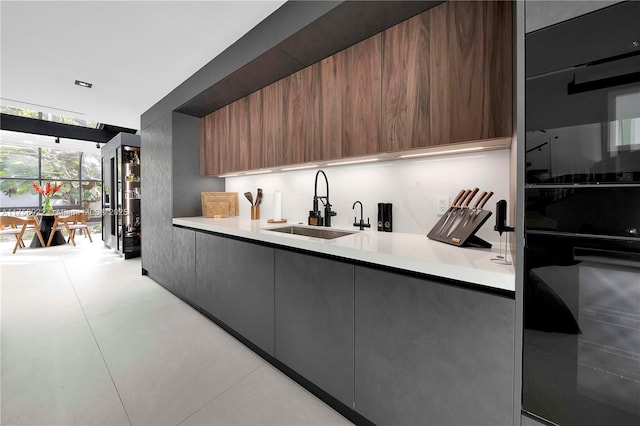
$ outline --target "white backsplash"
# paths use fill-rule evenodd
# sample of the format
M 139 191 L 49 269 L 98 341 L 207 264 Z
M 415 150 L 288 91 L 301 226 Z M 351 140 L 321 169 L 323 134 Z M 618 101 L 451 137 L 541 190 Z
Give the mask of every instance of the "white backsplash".
M 330 199 L 333 210 L 338 213 L 332 220 L 332 225 L 338 227 L 353 227 L 354 217 L 360 218 L 359 206 L 352 210 L 353 203 L 359 199 L 364 205 L 364 219 L 370 218 L 371 227 L 369 231 L 377 232 L 377 202 L 393 203 L 393 230 L 397 232 L 426 234 L 439 219 L 435 209 L 438 195 L 446 195 L 452 200 L 461 188 L 478 187 L 480 191 L 493 191 L 494 195 L 484 208 L 494 212 L 478 234 L 481 238 L 496 243 L 499 239 L 497 232 L 493 231 L 495 220 L 495 202 L 504 198 L 511 209 L 509 197 L 509 149 L 482 153 L 462 154 L 430 158 L 327 167 L 322 168 L 329 180 Z M 243 195 L 247 191 L 252 192 L 255 199 L 258 186 L 263 189 L 263 200 L 259 210 L 261 219 L 272 218 L 274 193 L 278 189 L 282 194 L 282 217 L 287 219 L 289 224 L 306 223 L 309 212 L 312 208 L 315 175 L 319 168 L 301 170 L 226 178 L 226 191 L 239 193 L 240 217 L 250 218 L 250 204 Z M 318 180 L 318 195 L 326 195 L 325 183 L 321 174 Z

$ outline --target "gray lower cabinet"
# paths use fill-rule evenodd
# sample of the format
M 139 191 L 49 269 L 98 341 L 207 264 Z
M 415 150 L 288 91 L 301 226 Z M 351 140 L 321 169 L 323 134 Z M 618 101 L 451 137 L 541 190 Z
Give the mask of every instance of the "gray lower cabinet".
M 230 239 L 227 243 L 227 265 L 228 271 L 227 282 L 217 288 L 219 318 L 250 341 L 272 356 L 274 355 L 274 248 Z
M 196 233 L 196 299 L 201 308 L 271 355 L 274 353 L 274 249 L 256 244 L 239 241 L 204 233 Z
M 283 250 L 275 249 L 275 357 L 301 375 L 349 407 L 353 407 L 354 359 L 354 291 L 353 282 L 354 266 L 350 264 L 309 255 Z
M 355 270 L 355 393 L 356 411 L 375 423 L 381 425 L 513 425 L 514 345 L 514 300 L 495 295 L 389 272 L 357 266 Z
M 173 278 L 171 290 L 180 297 L 187 300 L 193 304 L 196 300 L 196 279 L 195 275 L 196 237 L 196 232 L 188 229 L 173 227 L 173 256 L 171 257 Z
M 216 316 L 216 309 L 219 305 L 220 301 L 216 299 L 216 289 L 226 283 L 227 279 L 227 239 L 225 238 L 200 232 L 196 232 L 196 239 L 195 271 L 196 275 L 196 299 L 199 307 L 212 315 Z

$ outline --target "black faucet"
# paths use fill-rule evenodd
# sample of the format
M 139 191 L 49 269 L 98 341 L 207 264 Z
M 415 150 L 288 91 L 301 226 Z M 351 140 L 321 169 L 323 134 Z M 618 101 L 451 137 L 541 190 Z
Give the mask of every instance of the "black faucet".
M 310 225 L 331 227 L 331 217 L 337 215 L 337 213 L 331 210 L 331 205 L 329 201 L 329 186 L 327 177 L 323 170 L 318 170 L 315 177 L 313 205 L 313 210 L 309 212 L 308 224 Z M 326 185 L 326 196 L 317 196 L 317 190 L 318 176 L 321 172 L 324 177 Z M 318 200 L 322 201 L 324 208 L 324 218 L 319 208 Z M 326 200 L 326 202 L 322 200 Z
M 356 204 L 360 204 L 360 214 L 361 212 L 360 221 L 356 222 L 357 217 L 354 217 L 354 222 L 353 226 L 357 226 L 360 230 L 364 230 L 365 227 L 370 227 L 369 219 L 368 217 L 367 222 L 365 225 L 363 218 L 363 206 L 360 200 L 353 203 L 352 209 L 355 209 Z

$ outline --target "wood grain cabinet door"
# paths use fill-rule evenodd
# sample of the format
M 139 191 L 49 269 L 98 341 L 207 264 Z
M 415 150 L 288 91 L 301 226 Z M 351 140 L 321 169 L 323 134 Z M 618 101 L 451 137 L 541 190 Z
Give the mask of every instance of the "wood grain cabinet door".
M 250 140 L 251 136 L 249 114 L 249 100 L 247 96 L 234 102 L 229 105 L 229 129 L 228 150 L 229 154 L 228 167 L 224 172 L 233 172 L 247 170 L 249 169 L 250 153 Z
M 313 149 L 313 156 L 312 161 L 334 160 L 342 157 L 343 109 L 343 100 L 345 65 L 345 52 L 341 51 L 313 65 L 316 85 L 316 98 L 317 118 L 316 125 L 319 131 L 318 139 Z
M 200 175 L 204 176 L 212 174 L 213 167 L 209 165 L 216 160 L 210 157 L 214 157 L 211 151 L 212 147 L 211 120 L 206 116 L 201 119 L 200 126 L 201 131 L 200 142 Z
M 263 107 L 263 167 L 273 167 L 285 164 L 287 152 L 286 139 L 287 116 L 285 106 L 285 102 L 288 92 L 288 86 L 286 77 L 262 89 Z
M 314 75 L 315 67 L 309 66 L 287 77 L 284 83 L 288 85 L 285 102 L 286 120 L 286 126 L 285 142 L 287 150 L 283 164 L 295 164 L 311 161 L 314 157 L 313 153 L 318 137 L 315 132 L 321 128 L 317 125 L 316 83 Z
M 484 62 L 484 95 L 483 138 L 508 137 L 512 135 L 512 42 L 512 2 L 492 1 L 486 3 L 485 41 Z
M 431 145 L 430 117 L 430 78 L 429 74 L 430 44 L 429 17 L 428 13 L 422 13 L 383 32 L 382 104 L 382 151 L 387 152 L 402 151 Z
M 430 64 L 431 132 L 433 144 L 453 143 L 502 136 L 511 136 L 511 49 L 510 2 L 464 2 L 447 2 L 429 11 L 431 37 Z
M 213 175 L 225 173 L 228 168 L 229 148 L 229 125 L 228 106 L 226 106 L 202 118 L 201 125 L 201 154 L 200 169 L 202 175 Z
M 229 105 L 229 146 L 228 150 L 230 154 L 229 166 L 227 172 L 235 172 L 261 168 L 262 162 L 262 92 L 258 91 L 236 101 Z
M 258 169 L 264 167 L 263 154 L 263 109 L 262 90 L 253 93 L 248 96 L 248 114 L 249 124 L 248 122 L 250 140 L 249 143 L 249 170 Z
M 381 101 L 382 34 L 379 33 L 345 50 L 345 69 L 343 107 L 343 123 L 342 156 L 347 157 L 379 153 L 381 149 L 380 143 Z

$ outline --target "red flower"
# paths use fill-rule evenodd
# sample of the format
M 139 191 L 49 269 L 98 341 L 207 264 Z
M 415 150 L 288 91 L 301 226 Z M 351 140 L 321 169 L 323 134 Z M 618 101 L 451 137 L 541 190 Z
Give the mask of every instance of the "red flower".
M 46 197 L 49 197 L 55 194 L 62 186 L 62 184 L 52 186 L 50 182 L 47 182 L 47 183 L 44 188 L 38 185 L 37 183 L 33 183 L 32 186 L 36 191 L 38 193 Z

